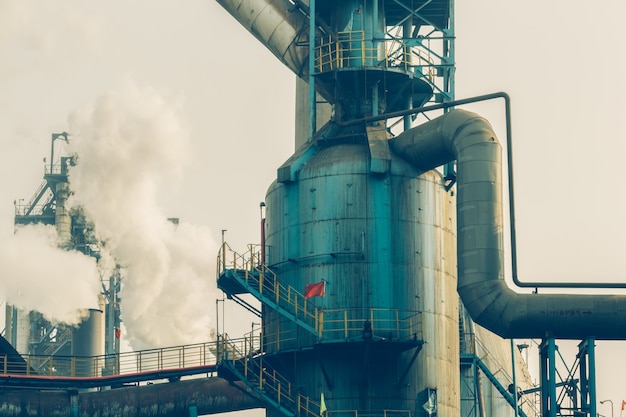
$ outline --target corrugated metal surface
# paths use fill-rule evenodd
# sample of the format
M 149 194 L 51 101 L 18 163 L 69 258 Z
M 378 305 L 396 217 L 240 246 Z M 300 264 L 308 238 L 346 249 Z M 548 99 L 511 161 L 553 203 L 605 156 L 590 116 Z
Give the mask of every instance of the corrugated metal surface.
M 425 388 L 437 389 L 440 413 L 447 414 L 458 413 L 459 358 L 458 337 L 458 299 L 456 293 L 456 247 L 453 198 L 443 190 L 441 176 L 435 172 L 421 174 L 397 156 L 392 157 L 391 172 L 387 175 L 369 173 L 369 155 L 367 145 L 335 145 L 319 151 L 299 170 L 297 181 L 273 184 L 267 194 L 267 243 L 270 247 L 272 269 L 278 273 L 281 281 L 302 292 L 308 283 L 326 281 L 326 295 L 310 300 L 326 312 L 348 313 L 348 319 L 356 324 L 373 317 L 373 343 L 364 345 L 362 337 L 350 337 L 341 343 L 320 347 L 313 353 L 291 351 L 314 347 L 315 336 L 297 330 L 296 324 L 267 309 L 265 313 L 265 338 L 276 341 L 276 334 L 288 335 L 290 328 L 297 338 L 284 337 L 280 344 L 265 347 L 269 353 L 283 352 L 288 355 L 295 383 L 309 393 L 324 390 L 329 409 L 407 409 L 424 411 L 416 399 Z M 414 348 L 399 354 L 398 345 L 376 343 L 391 338 L 388 329 L 379 331 L 378 320 L 394 317 L 397 310 L 401 317 L 415 317 L 415 337 L 426 342 L 415 363 L 411 365 Z M 325 322 L 323 326 L 334 326 L 341 330 L 344 322 Z

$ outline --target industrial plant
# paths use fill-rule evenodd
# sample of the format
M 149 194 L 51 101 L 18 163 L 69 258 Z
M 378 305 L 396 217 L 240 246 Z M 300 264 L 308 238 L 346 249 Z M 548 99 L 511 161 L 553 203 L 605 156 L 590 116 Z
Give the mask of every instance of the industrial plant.
M 505 239 L 515 251 L 515 240 L 509 95 L 502 93 L 466 98 L 455 97 L 455 45 L 454 0 L 217 0 L 220 5 L 297 77 L 295 153 L 278 167 L 261 204 L 261 240 L 239 249 L 223 241 L 216 255 L 216 283 L 227 303 L 234 303 L 254 320 L 250 333 L 234 336 L 218 329 L 214 339 L 202 343 L 121 353 L 119 335 L 123 317 L 119 294 L 124 282 L 123 265 L 102 278 L 99 309 L 88 309 L 77 327 L 51 322 L 39 313 L 8 305 L 0 353 L 0 416 L 194 416 L 255 409 L 269 417 L 516 417 L 597 416 L 594 340 L 624 340 L 626 333 L 626 297 L 514 292 L 505 281 Z M 27 203 L 15 202 L 15 228 L 35 224 L 54 225 L 61 247 L 98 259 L 100 246 L 88 213 L 68 205 L 73 157 L 55 152 L 58 141 L 71 141 L 71 133 L 52 133 L 50 160 L 46 164 L 43 182 Z M 490 122 L 472 110 L 473 104 L 486 101 L 499 102 L 507 116 L 507 137 L 498 138 Z M 557 372 L 557 340 L 579 340 L 575 372 L 562 378 Z M 513 339 L 539 340 L 541 375 L 537 384 L 520 353 L 526 345 Z M 506 231 L 504 209 L 509 206 L 510 229 Z M 514 253 L 513 280 L 518 282 Z

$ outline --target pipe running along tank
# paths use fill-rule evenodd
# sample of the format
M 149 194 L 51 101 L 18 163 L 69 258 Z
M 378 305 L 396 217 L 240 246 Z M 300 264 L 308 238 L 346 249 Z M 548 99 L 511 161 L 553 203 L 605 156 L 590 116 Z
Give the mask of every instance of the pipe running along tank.
M 458 293 L 471 317 L 479 324 L 502 337 L 529 338 L 620 339 L 624 337 L 626 298 L 618 296 L 524 295 L 515 293 L 504 283 L 501 148 L 489 123 L 475 114 L 457 110 L 416 127 L 405 119 L 405 131 L 394 137 L 385 122 L 348 125 L 339 122 L 419 107 L 440 93 L 430 81 L 429 64 L 423 64 L 414 50 L 427 50 L 419 32 L 425 26 L 441 27 L 446 39 L 450 1 L 374 0 L 217 0 L 300 78 L 314 80 L 316 92 L 333 106 L 333 118 L 278 169 L 277 179 L 266 192 L 266 261 L 281 284 L 302 292 L 311 283 L 324 283 L 324 295 L 305 301 L 316 308 L 315 328 L 308 328 L 272 303 L 263 304 L 264 359 L 308 396 L 324 398 L 326 409 L 380 415 L 392 410 L 413 415 L 458 415 L 460 411 Z M 457 165 L 457 197 L 450 193 L 443 175 L 433 168 L 454 161 Z M 399 34 L 388 44 L 389 27 L 396 28 Z M 317 26 L 311 31 L 308 25 L 313 9 Z M 310 51 L 314 51 L 313 66 L 308 66 Z M 278 415 L 278 411 L 270 408 L 267 415 Z M 616 316 L 620 325 L 610 324 Z

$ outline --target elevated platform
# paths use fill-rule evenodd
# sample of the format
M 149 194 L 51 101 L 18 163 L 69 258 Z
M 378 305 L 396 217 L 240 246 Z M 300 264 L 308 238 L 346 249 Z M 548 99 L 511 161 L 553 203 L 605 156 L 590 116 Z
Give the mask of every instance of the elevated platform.
M 419 1 L 413 0 L 384 0 L 384 7 L 386 19 L 388 25 L 398 25 L 409 14 L 411 10 L 415 10 L 421 21 L 413 23 L 423 25 L 434 25 L 442 28 L 446 25 L 450 15 L 450 0 Z M 317 6 L 318 14 L 327 21 L 330 21 L 330 16 L 332 12 L 335 1 L 318 1 Z

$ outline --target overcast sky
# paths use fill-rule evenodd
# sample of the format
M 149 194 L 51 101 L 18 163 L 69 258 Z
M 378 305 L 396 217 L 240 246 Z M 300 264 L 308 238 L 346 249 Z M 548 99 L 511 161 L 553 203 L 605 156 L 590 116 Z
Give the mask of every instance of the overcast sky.
M 94 201 L 95 206 L 126 213 L 130 229 L 142 216 L 135 214 L 137 207 L 157 217 L 180 217 L 190 238 L 210 260 L 206 265 L 194 258 L 211 281 L 222 228 L 231 247 L 244 250 L 247 243 L 259 242 L 259 204 L 276 173 L 276 168 L 293 153 L 294 77 L 213 0 L 161 1 L 67 1 L 0 0 L 0 140 L 4 162 L 0 166 L 0 237 L 7 240 L 13 232 L 13 201 L 22 198 L 28 201 L 42 180 L 44 156 L 49 158 L 51 132 L 70 131 L 80 149 L 80 137 L 111 128 L 123 133 L 150 131 L 151 142 L 135 144 L 150 164 L 146 164 L 133 153 L 103 153 L 109 161 L 88 160 L 91 168 L 110 163 L 112 171 L 98 170 L 86 188 L 106 190 L 107 201 Z M 626 65 L 624 51 L 626 3 L 621 0 L 604 0 L 599 7 L 584 7 L 565 0 L 512 2 L 475 0 L 456 3 L 457 98 L 505 90 L 512 96 L 519 270 L 522 279 L 542 280 L 626 281 L 622 263 L 626 250 L 626 200 L 621 189 L 626 141 L 622 128 Z M 619 414 L 620 400 L 626 397 L 620 386 L 626 363 L 621 353 L 624 343 L 598 343 L 598 399 L 612 399 Z M 210 294 L 202 306 L 207 325 L 215 326 L 215 290 L 201 286 L 204 272 L 194 272 L 197 288 Z M 491 119 L 503 139 L 502 106 L 498 104 L 469 108 Z M 187 251 L 164 230 L 160 249 L 171 255 Z M 127 122 L 119 113 L 140 117 L 144 124 Z M 226 326 L 250 328 L 248 317 Z M 136 195 L 149 195 L 150 207 L 144 207 Z M 122 250 L 131 244 L 111 232 Z M 145 306 L 136 317 L 158 313 Z M 174 301 L 151 294 L 172 309 Z M 130 180 L 151 172 L 155 179 Z M 610 415 L 607 404 L 599 406 L 600 414 Z M 174 261 L 165 270 L 181 273 Z M 5 282 L 0 291 L 18 291 Z

